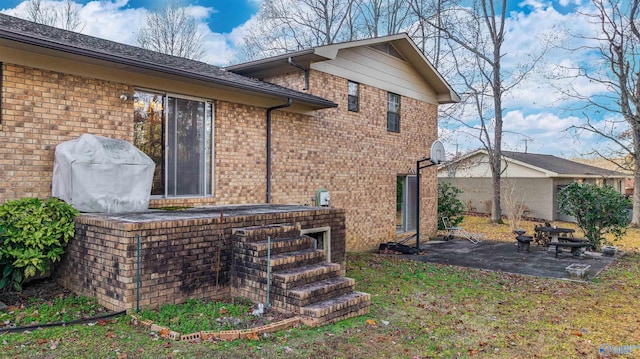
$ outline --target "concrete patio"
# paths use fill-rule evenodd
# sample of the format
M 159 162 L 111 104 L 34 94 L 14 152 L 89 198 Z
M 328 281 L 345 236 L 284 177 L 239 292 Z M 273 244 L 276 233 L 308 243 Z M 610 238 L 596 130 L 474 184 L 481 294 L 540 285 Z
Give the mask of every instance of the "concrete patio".
M 584 280 L 590 281 L 609 265 L 615 262 L 615 258 L 602 256 L 598 253 L 587 252 L 583 257 L 575 257 L 568 251 L 561 253 L 557 259 L 554 251 L 549 251 L 546 247 L 531 245 L 530 252 L 518 252 L 515 242 L 499 242 L 485 241 L 475 244 L 463 239 L 455 239 L 447 241 L 432 241 L 420 243 L 423 254 L 405 256 L 409 258 L 420 261 L 474 268 L 540 277 L 561 279 L 580 280 L 574 277 L 570 277 L 565 268 L 574 263 L 590 265 L 591 267 Z

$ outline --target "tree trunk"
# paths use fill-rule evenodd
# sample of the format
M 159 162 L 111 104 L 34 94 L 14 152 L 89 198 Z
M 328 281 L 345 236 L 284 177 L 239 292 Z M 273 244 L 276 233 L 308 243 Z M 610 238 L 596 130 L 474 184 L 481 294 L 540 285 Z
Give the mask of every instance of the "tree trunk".
M 632 218 L 630 225 L 631 227 L 638 228 L 640 227 L 640 162 L 636 158 L 634 166 L 634 171 L 633 180 L 634 180 L 632 201 L 633 205 L 633 209 Z
M 633 208 L 632 218 L 630 226 L 636 228 L 640 227 L 640 158 L 637 157 L 640 155 L 640 140 L 639 138 L 640 126 L 636 124 L 630 124 L 634 127 L 633 130 L 635 135 L 634 138 L 634 165 L 633 178 L 634 182 L 633 187 L 633 194 L 632 198 Z

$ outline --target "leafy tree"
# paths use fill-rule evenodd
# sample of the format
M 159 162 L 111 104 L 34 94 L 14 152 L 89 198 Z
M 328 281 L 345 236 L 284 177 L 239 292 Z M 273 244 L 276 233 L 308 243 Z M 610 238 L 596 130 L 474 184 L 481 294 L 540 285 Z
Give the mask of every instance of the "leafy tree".
M 465 209 L 464 204 L 458 199 L 458 195 L 464 192 L 450 183 L 438 183 L 438 229 L 444 229 L 442 218 L 448 216 L 451 226 L 455 226 L 462 222 L 463 218 L 462 214 Z
M 561 190 L 558 195 L 558 199 L 561 213 L 575 217 L 579 228 L 584 232 L 586 237 L 590 242 L 593 248 L 598 249 L 604 241 L 603 234 L 610 233 L 614 234 L 616 240 L 626 233 L 627 219 L 626 208 L 630 205 L 629 200 L 619 193 L 612 186 L 605 186 L 601 187 L 590 183 L 581 184 L 574 182 Z

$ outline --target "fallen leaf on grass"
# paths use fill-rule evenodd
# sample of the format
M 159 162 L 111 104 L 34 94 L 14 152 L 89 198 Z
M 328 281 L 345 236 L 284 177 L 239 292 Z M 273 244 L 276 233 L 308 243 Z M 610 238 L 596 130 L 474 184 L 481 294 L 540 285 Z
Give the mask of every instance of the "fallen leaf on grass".
M 121 354 L 120 353 L 117 357 L 117 359 L 127 359 L 128 357 L 129 356 L 125 353 Z
M 113 338 L 115 336 L 115 332 L 108 332 L 106 335 L 107 338 Z
M 57 349 L 57 347 L 59 343 L 59 341 L 57 340 L 52 340 L 51 339 L 50 344 L 51 342 L 50 349 L 53 350 Z
M 376 322 L 374 320 L 368 319 L 367 318 L 366 323 L 372 326 L 375 326 L 376 324 Z
M 164 338 L 168 338 L 170 333 L 170 330 L 168 329 L 163 329 L 159 331 L 160 336 Z

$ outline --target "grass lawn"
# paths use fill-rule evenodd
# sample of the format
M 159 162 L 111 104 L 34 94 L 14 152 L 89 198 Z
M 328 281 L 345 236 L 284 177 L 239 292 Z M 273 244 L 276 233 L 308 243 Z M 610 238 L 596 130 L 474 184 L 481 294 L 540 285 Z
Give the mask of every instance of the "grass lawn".
M 242 340 L 230 342 L 173 342 L 143 328 L 131 325 L 127 316 L 85 325 L 50 328 L 24 333 L 0 334 L 0 357 L 7 358 L 336 358 L 489 358 L 595 358 L 603 344 L 615 347 L 640 345 L 640 231 L 631 229 L 626 239 L 615 244 L 629 253 L 591 283 L 583 283 L 536 278 L 410 261 L 402 258 L 352 252 L 347 258 L 347 275 L 357 280 L 356 290 L 371 293 L 373 303 L 370 315 L 319 328 L 300 327 L 271 334 L 255 340 Z M 488 218 L 468 217 L 462 224 L 467 230 L 485 233 L 485 239 L 513 240 L 507 225 L 488 225 Z M 640 357 L 640 349 L 622 357 Z M 522 228 L 532 231 L 533 223 L 523 223 Z

